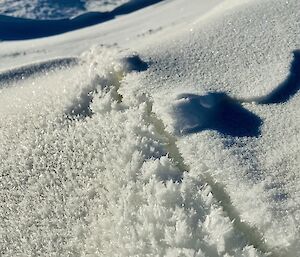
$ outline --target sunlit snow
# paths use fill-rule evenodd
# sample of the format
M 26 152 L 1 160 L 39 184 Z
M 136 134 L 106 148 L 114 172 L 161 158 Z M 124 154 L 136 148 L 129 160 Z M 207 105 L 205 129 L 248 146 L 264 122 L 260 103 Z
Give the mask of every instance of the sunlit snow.
M 50 37 L 49 31 L 26 40 L 21 34 L 12 41 L 0 41 L 0 214 L 0 256 L 167 256 L 248 257 L 261 256 L 294 257 L 300 254 L 300 128 L 299 84 L 300 14 L 300 2 L 296 0 L 204 0 L 166 0 L 149 6 L 143 5 L 136 9 L 95 25 Z M 20 16 L 31 18 L 55 18 L 36 12 L 24 1 L 3 1 L 0 5 L 1 14 Z M 80 10 L 76 6 L 57 9 L 56 3 L 47 3 L 60 19 Z M 83 8 L 93 8 L 96 3 L 102 8 L 117 4 L 122 7 L 123 1 L 86 1 Z M 0 36 L 10 35 L 0 23 Z

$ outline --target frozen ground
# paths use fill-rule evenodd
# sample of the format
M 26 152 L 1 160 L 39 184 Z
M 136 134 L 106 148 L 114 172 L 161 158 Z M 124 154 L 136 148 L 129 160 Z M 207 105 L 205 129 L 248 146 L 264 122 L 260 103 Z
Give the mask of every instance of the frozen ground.
M 1 69 L 0 76 L 0 175 L 0 253 L 4 256 L 176 256 L 260 256 L 293 257 L 299 255 L 300 229 L 299 124 L 300 50 L 300 27 L 299 0 L 229 0 L 223 1 L 171 0 L 159 3 L 98 25 L 56 36 L 32 40 L 0 42 Z

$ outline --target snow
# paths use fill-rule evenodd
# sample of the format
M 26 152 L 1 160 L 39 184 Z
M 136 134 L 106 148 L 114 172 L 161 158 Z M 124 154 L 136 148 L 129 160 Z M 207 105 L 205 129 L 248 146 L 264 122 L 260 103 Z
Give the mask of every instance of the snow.
M 97 25 L 51 37 L 0 43 L 1 68 L 0 79 L 0 175 L 0 253 L 4 256 L 24 255 L 29 256 L 47 255 L 96 256 L 297 256 L 300 251 L 299 210 L 299 134 L 299 64 L 300 30 L 299 2 L 295 0 L 229 0 L 223 1 L 171 0 L 165 1 Z
M 80 0 L 50 0 L 2 0 L 0 3 L 0 13 L 11 16 L 16 17 L 35 19 L 56 19 L 69 18 L 84 13 L 84 12 L 99 11 L 101 12 L 110 11 L 119 6 L 130 1 L 126 0 L 96 0 L 98 1 L 88 0 L 84 1 Z
M 101 24 L 82 29 L 79 33 L 76 31 L 67 33 L 63 36 L 59 36 L 43 38 L 39 40 L 33 40 L 6 42 L 1 42 L 0 55 L 3 61 L 0 65 L 0 70 L 31 63 L 32 59 L 42 61 L 58 57 L 79 55 L 91 47 L 99 44 L 110 45 L 116 45 L 123 48 L 131 48 L 134 50 L 146 44 L 151 44 L 152 38 L 156 38 L 158 33 L 166 31 L 167 29 L 183 22 L 185 23 L 192 20 L 196 16 L 203 15 L 219 4 L 222 0 L 205 1 L 200 5 L 193 1 L 190 2 L 188 9 L 185 0 L 181 0 L 175 2 L 171 1 L 167 5 L 163 2 L 157 4 L 140 10 L 128 15 L 119 17 Z M 170 10 L 174 15 L 165 16 Z
M 191 167 L 197 167 L 201 160 L 207 167 L 206 175 L 224 186 L 233 205 L 239 212 L 243 220 L 257 228 L 276 255 L 283 256 L 296 256 L 299 251 L 299 200 L 296 175 L 299 167 L 299 159 L 296 154 L 299 150 L 298 125 L 298 108 L 299 70 L 297 53 L 292 53 L 299 48 L 299 13 L 295 12 L 299 7 L 298 1 L 263 1 L 255 1 L 230 9 L 214 20 L 203 21 L 204 26 L 191 26 L 194 30 L 184 32 L 184 36 L 176 34 L 174 39 L 160 47 L 162 51 L 158 53 L 155 45 L 148 55 L 155 64 L 153 71 L 142 82 L 155 98 L 157 92 L 155 111 L 160 114 L 170 131 L 183 130 L 187 136 L 180 136 L 177 142 L 184 159 Z M 202 102 L 208 99 L 213 103 L 208 107 Z M 259 100 L 271 95 L 276 96 L 271 100 Z M 183 94 L 190 94 L 190 96 L 177 100 Z M 223 100 L 219 102 L 220 92 Z M 281 97 L 276 99 L 277 91 Z M 227 116 L 229 109 L 231 115 Z
M 178 150 L 172 144 L 170 137 L 162 131 L 158 120 L 152 110 L 151 101 L 146 94 L 126 94 L 126 88 L 121 88 L 122 77 L 128 72 L 136 73 L 138 69 L 131 63 L 132 55 L 126 56 L 119 61 L 114 59 L 118 51 L 104 48 L 102 55 L 98 49 L 97 59 L 93 62 L 71 70 L 53 71 L 47 75 L 12 85 L 1 93 L 1 109 L 5 113 L 1 118 L 1 142 L 3 142 L 1 157 L 7 156 L 0 165 L 3 174 L 1 185 L 1 199 L 4 205 L 1 212 L 4 239 L 1 245 L 3 254 L 10 255 L 20 252 L 30 256 L 51 253 L 60 254 L 83 255 L 88 253 L 93 255 L 126 256 L 143 255 L 156 256 L 188 255 L 203 256 L 203 251 L 218 254 L 229 252 L 239 256 L 255 251 L 252 246 L 247 246 L 242 234 L 235 230 L 230 220 L 224 215 L 220 205 L 212 197 L 209 186 L 205 184 L 191 171 L 187 173 L 182 162 L 176 155 Z M 89 94 L 94 96 L 91 104 L 92 116 L 69 116 L 69 110 L 78 106 L 78 98 L 82 96 L 82 91 L 88 84 L 92 85 Z M 66 76 L 63 87 L 53 81 L 60 81 Z M 106 65 L 113 62 L 112 68 Z M 15 189 L 13 195 L 9 188 Z M 93 54 L 86 59 L 94 58 Z
M 13 17 L 5 15 L 0 15 L 0 25 L 4 28 L 0 33 L 0 40 L 18 40 L 31 39 L 43 37 L 51 36 L 64 33 L 86 27 L 105 22 L 114 19 L 118 16 L 127 14 L 138 10 L 162 1 L 163 0 L 148 0 L 146 1 L 138 1 L 128 2 L 123 4 L 108 12 L 87 12 L 70 18 L 51 20 L 41 20 Z

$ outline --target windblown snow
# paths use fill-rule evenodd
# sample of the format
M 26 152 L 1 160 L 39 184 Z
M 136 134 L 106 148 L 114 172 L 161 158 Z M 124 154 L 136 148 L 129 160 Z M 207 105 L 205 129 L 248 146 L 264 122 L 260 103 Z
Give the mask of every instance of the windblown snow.
M 0 80 L 0 256 L 167 256 L 248 257 L 261 256 L 292 257 L 300 255 L 300 229 L 299 124 L 300 52 L 300 3 L 296 0 L 229 0 L 223 1 L 169 0 L 98 25 L 53 37 L 0 43 L 0 55 L 2 59 Z

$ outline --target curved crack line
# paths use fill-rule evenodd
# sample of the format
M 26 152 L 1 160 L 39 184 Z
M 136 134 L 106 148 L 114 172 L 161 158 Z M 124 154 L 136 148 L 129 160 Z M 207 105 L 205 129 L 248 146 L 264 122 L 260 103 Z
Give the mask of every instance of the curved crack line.
M 257 228 L 251 226 L 242 220 L 237 209 L 233 205 L 229 195 L 226 191 L 223 185 L 215 181 L 207 174 L 202 173 L 200 176 L 204 183 L 210 186 L 211 192 L 220 205 L 227 216 L 231 221 L 233 225 L 235 230 L 241 232 L 246 239 L 248 243 L 261 252 L 265 254 L 270 257 L 276 257 L 281 256 L 270 248 L 265 241 L 263 235 L 259 232 Z M 165 130 L 165 126 L 162 120 L 158 118 L 154 112 L 150 109 L 150 114 L 152 118 L 153 124 L 157 130 L 167 138 L 169 142 L 167 149 L 169 152 L 169 157 L 174 160 L 175 163 L 182 173 L 185 172 L 189 172 L 191 168 L 186 164 L 177 146 L 177 139 Z
M 237 209 L 233 205 L 231 201 L 230 197 L 222 184 L 215 181 L 208 175 L 204 175 L 206 176 L 202 176 L 206 183 L 211 187 L 211 191 L 215 198 L 218 200 L 224 211 L 232 222 L 233 225 L 236 230 L 241 232 L 246 238 L 248 243 L 254 246 L 256 249 L 270 257 L 279 257 L 280 255 L 270 248 L 265 241 L 263 236 L 257 228 L 250 225 L 242 220 Z
M 201 178 L 203 182 L 210 186 L 211 192 L 222 208 L 225 214 L 231 221 L 235 230 L 241 232 L 246 239 L 248 244 L 253 246 L 256 249 L 267 256 L 272 257 L 276 257 L 281 256 L 270 248 L 265 241 L 263 235 L 259 232 L 257 228 L 251 226 L 242 220 L 237 209 L 233 205 L 231 201 L 230 197 L 224 188 L 221 184 L 215 181 L 207 174 L 201 174 Z M 166 145 L 166 149 L 168 152 L 169 157 L 173 160 L 177 168 L 181 171 L 182 175 L 187 172 L 189 172 L 191 168 L 186 164 L 184 159 L 181 154 L 177 145 L 177 139 L 172 135 L 166 131 L 165 126 L 162 120 L 153 112 L 152 107 L 152 103 L 148 101 L 148 114 L 150 118 L 150 122 L 153 124 L 157 131 L 167 139 L 168 144 Z M 181 180 L 184 178 L 181 176 Z
M 207 174 L 202 173 L 200 176 L 204 183 L 210 186 L 211 192 L 222 208 L 225 214 L 231 221 L 235 230 L 241 232 L 246 239 L 248 244 L 252 245 L 256 249 L 262 253 L 270 257 L 276 257 L 281 256 L 270 248 L 265 241 L 263 236 L 257 228 L 253 227 L 247 223 L 242 220 L 237 209 L 233 205 L 229 195 L 226 191 L 223 185 L 215 181 Z M 169 144 L 166 146 L 169 156 L 174 162 L 177 167 L 182 173 L 191 171 L 191 168 L 186 163 L 177 145 L 177 138 L 166 131 L 165 126 L 162 120 L 153 112 L 152 107 L 152 103 L 148 101 L 148 112 L 150 120 L 158 132 L 166 138 Z

